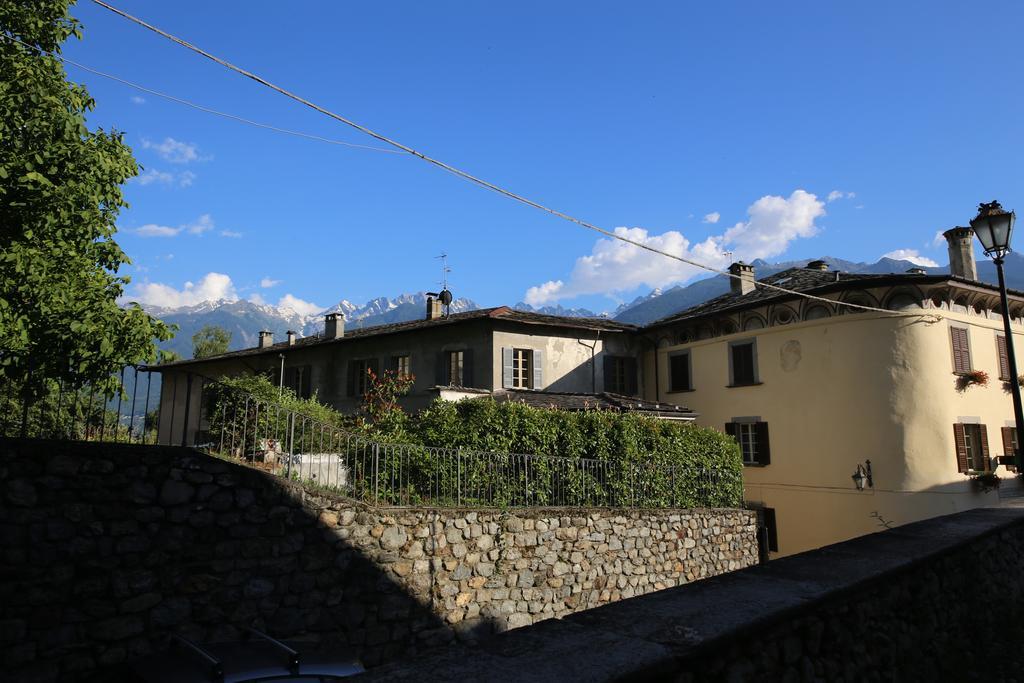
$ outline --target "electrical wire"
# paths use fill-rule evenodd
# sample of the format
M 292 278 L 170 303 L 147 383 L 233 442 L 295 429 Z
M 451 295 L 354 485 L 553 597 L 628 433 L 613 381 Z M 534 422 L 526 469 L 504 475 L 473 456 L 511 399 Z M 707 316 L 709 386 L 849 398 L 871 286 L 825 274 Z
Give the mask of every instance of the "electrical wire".
M 735 279 L 743 279 L 741 275 L 707 265 L 679 255 L 666 252 L 641 242 L 628 238 L 525 197 L 427 155 L 317 104 L 270 82 L 260 76 L 235 65 L 101 0 L 91 0 L 96 4 L 126 19 L 258 83 L 363 133 L 481 187 L 608 237 L 712 273 Z M 755 280 L 754 286 L 772 290 L 793 296 L 891 316 L 939 319 L 935 314 L 913 314 L 829 299 Z
M 82 70 L 125 85 L 143 92 L 205 112 L 260 128 L 326 143 L 391 154 L 402 154 L 399 150 L 388 149 L 322 137 L 312 134 L 286 129 L 217 110 L 165 93 L 150 88 L 82 64 L 58 54 L 41 50 L 12 36 L 0 33 L 1 37 L 20 44 L 41 54 L 45 54 Z

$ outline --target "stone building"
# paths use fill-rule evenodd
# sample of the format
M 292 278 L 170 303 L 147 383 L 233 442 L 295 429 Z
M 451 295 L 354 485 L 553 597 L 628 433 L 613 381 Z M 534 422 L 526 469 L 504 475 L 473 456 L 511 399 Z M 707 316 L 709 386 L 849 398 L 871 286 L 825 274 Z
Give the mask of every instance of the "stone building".
M 328 314 L 323 335 L 301 338 L 290 332 L 284 342 L 274 343 L 270 332 L 262 332 L 259 346 L 201 359 L 178 361 L 156 367 L 162 373 L 160 437 L 161 443 L 192 443 L 198 424 L 203 385 L 219 377 L 260 374 L 295 391 L 301 398 L 316 395 L 318 400 L 343 412 L 356 412 L 367 386 L 368 370 L 378 373 L 388 369 L 414 378 L 411 391 L 401 399 L 404 408 L 411 411 L 422 409 L 437 397 L 455 400 L 493 394 L 498 398 L 578 410 L 596 406 L 616 410 L 637 410 L 660 417 L 693 420 L 693 412 L 672 404 L 659 405 L 639 399 L 646 389 L 638 365 L 646 339 L 636 334 L 637 327 L 604 319 L 550 316 L 497 307 L 444 316 L 434 299 L 428 299 L 426 316 L 419 320 L 346 331 L 342 315 Z

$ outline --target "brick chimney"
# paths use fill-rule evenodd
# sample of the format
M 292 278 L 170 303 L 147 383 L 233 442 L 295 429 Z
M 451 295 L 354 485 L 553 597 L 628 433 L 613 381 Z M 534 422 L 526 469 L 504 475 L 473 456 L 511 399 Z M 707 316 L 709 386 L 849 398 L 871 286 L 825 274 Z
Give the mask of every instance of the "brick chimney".
M 443 318 L 443 306 L 440 300 L 434 298 L 428 295 L 426 303 L 426 320 L 433 320 Z
M 943 236 L 947 239 L 951 275 L 975 281 L 979 280 L 973 250 L 973 241 L 974 233 L 972 229 L 968 227 L 957 226 L 944 232 Z
M 755 274 L 753 265 L 744 264 L 742 261 L 731 264 L 728 269 L 731 274 L 738 277 L 731 277 L 730 281 L 731 293 L 743 295 L 755 290 Z
M 286 334 L 287 334 L 287 341 L 289 346 L 294 345 L 296 341 L 296 332 L 292 330 L 288 330 Z
M 273 343 L 273 332 L 264 330 L 259 332 L 259 341 L 258 348 L 266 348 L 270 347 Z
M 345 326 L 345 319 L 343 314 L 337 313 L 330 313 L 325 316 L 325 337 L 328 339 L 336 339 L 344 336 Z

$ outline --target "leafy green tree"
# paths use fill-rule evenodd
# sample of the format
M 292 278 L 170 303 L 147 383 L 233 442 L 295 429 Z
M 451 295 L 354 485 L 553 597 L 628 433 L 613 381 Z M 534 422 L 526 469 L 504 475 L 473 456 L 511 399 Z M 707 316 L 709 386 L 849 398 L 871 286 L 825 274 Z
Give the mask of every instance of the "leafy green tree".
M 231 337 L 230 332 L 218 326 L 210 325 L 205 325 L 192 337 L 193 349 L 193 358 L 199 359 L 221 354 L 227 352 Z
M 118 370 L 126 364 L 156 360 L 156 341 L 169 339 L 173 330 L 134 304 L 122 307 L 118 303 L 130 278 L 117 273 L 130 260 L 114 240 L 117 214 L 125 205 L 121 185 L 139 172 L 137 165 L 120 132 L 87 129 L 84 116 L 95 104 L 84 87 L 68 81 L 61 62 L 54 55 L 69 36 L 80 37 L 80 25 L 69 13 L 69 0 L 25 0 L 0 3 L 0 284 L 0 382 L 27 387 L 25 397 L 32 401 L 44 392 L 45 380 L 58 380 L 76 387 L 88 382 L 109 395 L 116 390 Z

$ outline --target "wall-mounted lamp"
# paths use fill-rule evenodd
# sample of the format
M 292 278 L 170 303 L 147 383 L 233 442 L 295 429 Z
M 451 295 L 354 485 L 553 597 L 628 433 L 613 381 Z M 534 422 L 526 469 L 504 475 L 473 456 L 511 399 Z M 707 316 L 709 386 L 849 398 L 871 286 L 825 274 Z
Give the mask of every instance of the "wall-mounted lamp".
M 871 461 L 866 459 L 865 464 L 858 464 L 852 477 L 858 491 L 859 490 L 864 490 L 866 484 L 868 488 L 873 488 L 873 483 Z

